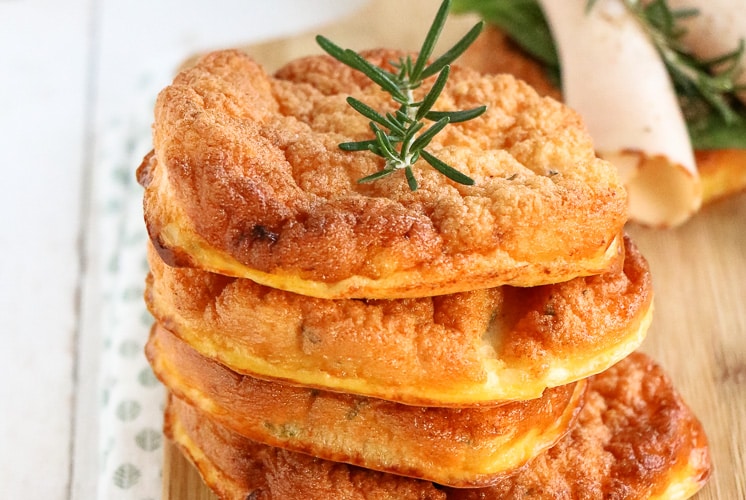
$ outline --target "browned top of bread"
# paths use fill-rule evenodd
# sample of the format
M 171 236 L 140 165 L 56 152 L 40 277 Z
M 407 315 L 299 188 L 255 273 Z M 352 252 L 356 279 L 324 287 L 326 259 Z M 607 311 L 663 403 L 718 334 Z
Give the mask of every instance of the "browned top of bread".
M 598 498 L 651 499 L 688 498 L 701 488 L 710 475 L 710 459 L 706 437 L 700 423 L 681 399 L 660 367 L 643 354 L 635 353 L 609 370 L 592 378 L 587 399 L 575 428 L 556 445 L 513 475 L 490 487 L 474 489 L 456 489 L 439 486 L 429 482 L 362 469 L 258 444 L 222 427 L 191 406 L 174 398 L 167 409 L 166 432 L 194 462 L 208 485 L 224 500 L 317 499 L 368 500 L 372 499 L 413 500 L 418 499 L 461 500 L 493 500 L 509 498 L 555 499 L 560 498 Z
M 591 141 L 577 114 L 553 99 L 542 98 L 526 84 L 506 75 L 483 76 L 466 68 L 455 68 L 436 108 L 465 109 L 486 103 L 488 112 L 473 121 L 449 125 L 430 145 L 432 153 L 474 178 L 475 186 L 459 186 L 420 161 L 414 170 L 421 188 L 411 193 L 401 173 L 366 185 L 355 181 L 381 168 L 383 160 L 369 152 L 343 152 L 338 143 L 371 138 L 367 120 L 350 108 L 344 99 L 350 94 L 379 110 L 394 110 L 387 95 L 366 78 L 325 55 L 293 61 L 271 78 L 247 56 L 234 50 L 210 54 L 182 73 L 159 96 L 155 110 L 154 152 L 139 169 L 139 180 L 145 187 L 145 217 L 152 238 L 167 261 L 257 280 L 268 285 L 317 296 L 393 297 L 431 295 L 506 284 L 530 286 L 601 272 L 618 259 L 618 237 L 626 220 L 626 196 L 613 167 L 595 156 Z M 365 57 L 383 67 L 401 54 L 386 50 L 365 52 Z
M 540 287 L 518 288 L 505 286 L 442 296 L 392 300 L 318 299 L 266 287 L 245 279 L 237 279 L 193 269 L 167 267 L 152 250 L 148 253 L 151 270 L 146 292 L 148 306 L 155 318 L 201 353 L 245 374 L 421 405 L 461 406 L 537 397 L 548 387 L 566 384 L 603 370 L 636 349 L 644 339 L 652 314 L 653 292 L 647 261 L 627 238 L 623 270 Z
M 155 326 L 145 350 L 150 363 L 158 377 L 173 394 L 185 400 L 228 428 L 253 440 L 326 459 L 461 487 L 488 485 L 526 463 L 554 444 L 571 428 L 581 407 L 586 383 L 580 382 L 547 390 L 540 398 L 492 407 L 454 408 L 417 407 L 383 400 L 271 382 L 240 375 L 202 356 L 160 326 Z

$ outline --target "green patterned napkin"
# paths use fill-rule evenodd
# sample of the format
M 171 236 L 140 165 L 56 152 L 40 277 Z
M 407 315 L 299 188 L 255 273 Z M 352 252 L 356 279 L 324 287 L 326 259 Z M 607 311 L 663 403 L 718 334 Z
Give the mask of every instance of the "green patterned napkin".
M 153 101 L 158 89 L 143 89 L 138 102 L 124 121 L 114 119 L 105 125 L 103 149 L 97 170 L 96 193 L 101 259 L 101 276 L 103 292 L 103 308 L 101 312 L 101 331 L 99 462 L 98 498 L 110 500 L 154 500 L 161 497 L 163 446 L 162 422 L 165 390 L 153 374 L 144 355 L 144 346 L 153 320 L 145 307 L 143 295 L 147 266 L 145 258 L 147 237 L 142 215 L 142 189 L 136 182 L 135 169 L 151 147 L 150 127 Z

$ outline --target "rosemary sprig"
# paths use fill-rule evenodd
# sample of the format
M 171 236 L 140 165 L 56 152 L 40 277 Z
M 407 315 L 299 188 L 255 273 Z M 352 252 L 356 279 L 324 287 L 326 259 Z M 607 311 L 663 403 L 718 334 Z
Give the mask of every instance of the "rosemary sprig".
M 730 52 L 711 60 L 701 60 L 694 56 L 682 43 L 682 38 L 687 31 L 680 25 L 679 20 L 700 14 L 696 9 L 672 9 L 665 0 L 623 0 L 623 4 L 636 18 L 657 49 L 670 75 L 685 110 L 706 108 L 717 113 L 726 124 L 733 124 L 742 119 L 733 98 L 735 92 L 746 90 L 746 86 L 736 84 L 736 79 L 740 70 L 739 61 L 744 51 L 744 41 L 740 40 L 740 45 Z M 597 0 L 589 0 L 587 6 L 589 10 Z
M 386 160 L 383 169 L 357 180 L 361 183 L 370 183 L 403 169 L 409 187 L 413 192 L 419 188 L 412 168 L 420 158 L 451 180 L 464 185 L 474 185 L 474 180 L 431 154 L 425 150 L 435 136 L 448 124 L 470 120 L 484 113 L 487 107 L 483 106 L 461 111 L 433 111 L 432 109 L 445 86 L 450 73 L 450 64 L 461 55 L 478 36 L 483 26 L 483 22 L 478 23 L 450 49 L 433 61 L 429 61 L 450 9 L 450 0 L 444 0 L 439 9 L 415 60 L 410 55 L 391 65 L 398 71 L 390 72 L 371 63 L 352 50 L 342 48 L 320 35 L 315 38 L 321 48 L 337 60 L 363 73 L 390 95 L 399 108 L 393 113 L 382 114 L 366 104 L 352 97 L 347 98 L 348 104 L 356 111 L 370 120 L 370 126 L 374 137 L 369 140 L 342 143 L 338 146 L 345 151 L 370 151 Z M 420 87 L 425 80 L 436 75 L 436 79 L 422 100 L 416 102 L 413 91 Z M 426 129 L 424 119 L 433 122 Z

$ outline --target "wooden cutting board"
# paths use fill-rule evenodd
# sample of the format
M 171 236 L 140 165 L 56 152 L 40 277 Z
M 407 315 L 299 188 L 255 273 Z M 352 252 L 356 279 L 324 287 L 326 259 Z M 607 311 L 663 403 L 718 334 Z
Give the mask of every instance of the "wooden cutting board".
M 653 323 L 643 348 L 664 366 L 689 404 L 702 421 L 709 437 L 715 473 L 708 484 L 697 496 L 697 500 L 723 500 L 746 499 L 746 194 L 710 205 L 681 228 L 664 230 L 629 226 L 628 231 L 651 264 L 656 294 L 656 308 Z M 376 0 L 356 16 L 318 31 L 343 46 L 358 49 L 382 45 L 417 50 L 439 2 L 424 0 L 404 2 L 397 0 Z M 216 500 L 215 496 L 203 485 L 195 470 L 170 443 L 165 449 L 163 498 L 167 500 Z M 245 48 L 271 71 L 294 57 L 320 52 L 313 40 L 315 33 Z M 451 18 L 442 37 L 442 47 L 454 40 L 473 24 L 475 18 Z

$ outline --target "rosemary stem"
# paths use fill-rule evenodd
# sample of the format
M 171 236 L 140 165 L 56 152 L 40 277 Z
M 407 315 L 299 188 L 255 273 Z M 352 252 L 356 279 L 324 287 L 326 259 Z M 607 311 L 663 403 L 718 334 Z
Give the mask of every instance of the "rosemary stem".
M 403 110 L 407 116 L 413 123 L 416 122 L 417 116 L 417 107 L 414 100 L 414 93 L 411 85 L 407 85 L 407 89 L 406 93 L 407 101 L 404 107 L 406 108 Z M 401 146 L 401 157 L 404 159 L 402 167 L 412 166 L 412 159 L 413 155 L 410 149 L 414 140 L 414 136 L 407 136 Z
M 317 36 L 317 43 L 332 57 L 367 76 L 392 96 L 393 102 L 400 104 L 395 113 L 379 113 L 360 101 L 351 97 L 346 100 L 351 107 L 370 120 L 370 127 L 374 133 L 375 139 L 340 144 L 340 148 L 349 151 L 369 151 L 385 160 L 385 167 L 381 170 L 357 180 L 362 183 L 368 183 L 387 176 L 397 170 L 404 169 L 409 188 L 414 192 L 419 186 L 411 167 L 422 157 L 435 169 L 455 182 L 466 185 L 475 184 L 471 178 L 429 154 L 424 149 L 438 132 L 450 122 L 465 121 L 476 117 L 484 112 L 485 106 L 463 111 L 429 112 L 446 84 L 450 71 L 450 65 L 474 40 L 484 24 L 479 22 L 451 49 L 427 66 L 431 54 L 449 11 L 450 0 L 443 0 L 415 63 L 410 56 L 400 58 L 399 63 L 391 62 L 397 72 L 391 72 L 375 66 L 351 50 L 341 48 L 322 36 Z M 434 75 L 438 75 L 431 89 L 420 102 L 415 101 L 414 90 L 420 87 L 424 80 Z M 421 134 L 417 135 L 425 126 L 423 120 L 435 122 Z

